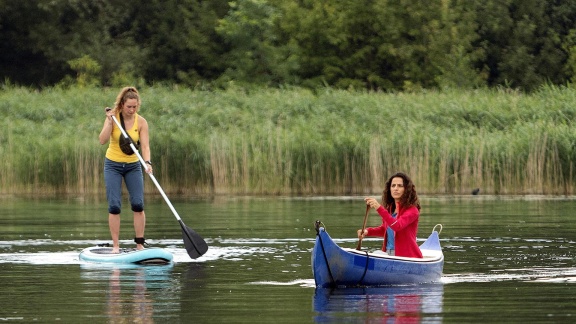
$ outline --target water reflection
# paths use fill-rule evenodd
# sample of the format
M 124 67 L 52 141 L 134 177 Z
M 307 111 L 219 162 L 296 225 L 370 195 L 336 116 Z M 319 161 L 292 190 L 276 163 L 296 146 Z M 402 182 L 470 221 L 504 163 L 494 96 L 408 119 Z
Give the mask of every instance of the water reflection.
M 371 323 L 418 323 L 424 320 L 427 322 L 442 323 L 443 289 L 443 284 L 431 284 L 427 285 L 388 287 L 360 288 L 344 288 L 338 289 L 316 288 L 313 304 L 316 313 L 315 322 L 319 323 L 339 321 L 349 321 Z
M 201 288 L 205 286 L 206 282 L 209 278 L 205 268 L 205 264 L 201 263 L 190 263 L 185 266 L 185 271 L 183 272 L 180 284 L 184 293 L 189 290 L 193 290 Z
M 170 283 L 171 272 L 173 265 L 158 265 L 154 266 L 128 265 L 101 265 L 83 264 L 82 269 L 89 270 L 82 273 L 84 277 L 99 281 L 108 280 L 108 286 L 101 285 L 106 290 L 105 313 L 108 323 L 123 323 L 127 321 L 141 323 L 154 323 L 155 305 L 159 303 L 153 298 L 156 296 L 152 291 L 165 289 Z

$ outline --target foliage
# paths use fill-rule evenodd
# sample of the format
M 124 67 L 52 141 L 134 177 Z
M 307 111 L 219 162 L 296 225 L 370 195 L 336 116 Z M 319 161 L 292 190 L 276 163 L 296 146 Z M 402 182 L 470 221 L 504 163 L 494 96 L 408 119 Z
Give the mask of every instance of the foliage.
M 576 1 L 500 0 L 436 0 L 424 2 L 416 0 L 389 1 L 385 0 L 330 1 L 294 0 L 278 0 L 210 1 L 188 0 L 112 1 L 40 0 L 35 1 L 0 1 L 0 76 L 5 82 L 34 87 L 50 86 L 78 77 L 68 62 L 88 56 L 101 67 L 96 79 L 101 86 L 117 86 L 128 81 L 152 84 L 177 84 L 200 89 L 258 85 L 279 87 L 300 86 L 317 89 L 329 86 L 340 89 L 364 89 L 389 92 L 447 88 L 474 89 L 484 87 L 505 87 L 533 92 L 544 84 L 564 85 L 574 79 L 574 21 Z
M 391 173 L 401 170 L 410 174 L 418 184 L 419 192 L 431 194 L 465 194 L 478 187 L 483 193 L 524 194 L 575 194 L 576 176 L 573 166 L 575 160 L 576 128 L 575 89 L 548 85 L 531 94 L 494 90 L 456 91 L 452 90 L 389 94 L 372 92 L 328 89 L 313 92 L 303 88 L 278 89 L 261 88 L 248 91 L 238 88 L 214 91 L 192 91 L 186 87 L 140 87 L 143 102 L 141 113 L 150 123 L 152 155 L 157 178 L 167 192 L 194 194 L 370 194 L 380 192 L 382 183 Z M 107 146 L 98 145 L 97 138 L 104 120 L 104 107 L 114 100 L 118 89 L 86 87 L 54 88 L 38 91 L 11 86 L 0 91 L 0 113 L 6 117 L 0 120 L 0 152 L 4 162 L 0 168 L 1 193 L 38 192 L 96 193 L 103 191 L 102 177 L 103 157 Z M 154 186 L 147 181 L 147 192 L 155 192 Z
M 84 55 L 83 57 L 76 59 L 68 61 L 68 63 L 73 70 L 77 72 L 76 83 L 78 86 L 82 87 L 90 85 L 98 85 L 97 74 L 101 69 L 100 65 L 88 55 Z

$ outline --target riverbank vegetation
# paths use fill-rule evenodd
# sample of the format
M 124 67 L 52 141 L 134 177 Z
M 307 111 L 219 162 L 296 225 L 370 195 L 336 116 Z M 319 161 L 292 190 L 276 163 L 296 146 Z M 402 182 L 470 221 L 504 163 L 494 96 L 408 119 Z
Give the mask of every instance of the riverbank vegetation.
M 314 91 L 300 88 L 269 89 L 263 88 L 202 91 L 181 87 L 140 87 L 143 100 L 141 113 L 150 123 L 152 155 L 157 178 L 166 192 L 176 194 L 271 194 L 275 195 L 342 194 L 379 194 L 387 177 L 395 171 L 404 171 L 411 175 L 421 194 L 469 194 L 475 187 L 485 194 L 574 194 L 576 179 L 574 167 L 576 135 L 576 90 L 569 87 L 548 86 L 529 94 L 507 90 L 431 91 L 412 93 L 389 93 L 327 89 Z M 49 88 L 39 91 L 6 85 L 0 92 L 0 157 L 0 193 L 58 193 L 91 194 L 104 192 L 102 169 L 106 146 L 99 145 L 97 138 L 104 119 L 104 107 L 112 105 L 119 89 L 93 87 Z M 156 189 L 150 181 L 146 181 L 146 192 L 155 193 Z

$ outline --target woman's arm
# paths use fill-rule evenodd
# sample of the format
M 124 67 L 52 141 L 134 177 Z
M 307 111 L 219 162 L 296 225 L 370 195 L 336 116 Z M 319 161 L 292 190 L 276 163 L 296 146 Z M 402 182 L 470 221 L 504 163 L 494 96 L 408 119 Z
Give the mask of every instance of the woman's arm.
M 388 223 L 391 228 L 395 231 L 399 231 L 415 221 L 419 219 L 419 212 L 417 208 L 413 206 L 401 211 L 396 218 L 391 217 L 391 215 L 385 210 L 383 206 L 380 206 L 377 211 L 383 219 L 384 221 Z
M 113 130 L 113 122 L 111 118 L 112 117 L 107 116 L 104 122 L 103 127 L 100 134 L 99 135 L 99 141 L 101 145 L 102 145 L 106 144 L 109 140 Z
M 142 157 L 145 161 L 151 161 L 151 154 L 149 142 L 149 129 L 147 121 L 141 116 L 139 116 L 139 123 L 138 121 L 139 129 L 139 136 L 140 146 Z M 147 171 L 148 173 L 152 171 L 152 166 L 148 164 L 147 167 Z
M 367 236 L 378 236 L 383 237 L 386 232 L 387 226 L 387 222 L 385 218 L 381 215 L 382 219 L 382 225 L 375 227 L 366 228 L 365 231 L 364 235 Z M 382 206 L 376 201 L 378 200 L 375 199 L 370 197 L 366 197 L 365 200 L 367 204 L 368 205 L 376 210 Z M 384 209 L 383 206 L 382 209 Z
M 386 231 L 386 229 L 387 227 L 385 222 L 382 222 L 384 223 L 380 226 L 376 227 L 370 227 L 365 229 L 365 236 L 372 236 L 383 237 Z

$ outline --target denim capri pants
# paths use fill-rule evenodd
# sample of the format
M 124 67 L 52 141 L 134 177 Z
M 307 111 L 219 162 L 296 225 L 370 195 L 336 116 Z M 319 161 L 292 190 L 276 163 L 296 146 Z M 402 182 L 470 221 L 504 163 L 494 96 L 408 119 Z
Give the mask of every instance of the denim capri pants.
M 124 179 L 130 198 L 131 209 L 135 212 L 141 212 L 144 210 L 143 175 L 140 162 L 126 163 L 112 161 L 105 157 L 104 166 L 104 174 L 106 189 L 107 200 L 109 206 L 107 211 L 111 214 L 121 214 L 122 188 L 122 179 Z

